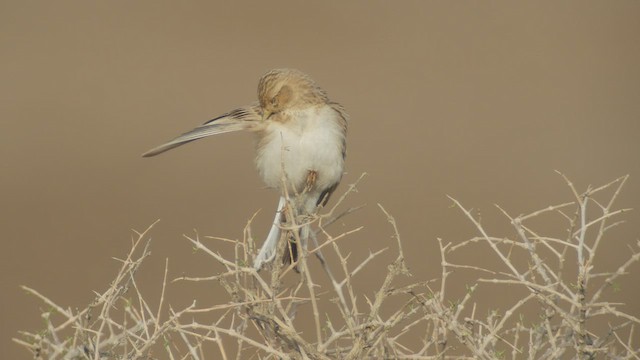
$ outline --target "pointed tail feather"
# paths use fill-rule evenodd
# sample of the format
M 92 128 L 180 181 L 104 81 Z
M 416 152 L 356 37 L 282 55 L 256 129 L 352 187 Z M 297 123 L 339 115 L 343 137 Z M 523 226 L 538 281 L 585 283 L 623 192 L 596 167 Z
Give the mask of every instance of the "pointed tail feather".
M 288 237 L 288 245 L 283 256 L 283 264 L 288 265 L 294 263 L 298 261 L 299 253 L 301 250 L 295 237 L 292 235 Z M 302 243 L 302 246 L 307 246 L 308 239 L 310 235 L 310 225 L 307 224 L 301 227 L 299 231 L 299 237 Z M 293 269 L 298 273 L 300 272 L 296 264 Z
M 281 212 L 284 208 L 286 199 L 281 195 L 271 229 L 264 243 L 254 261 L 254 269 L 260 270 L 264 264 L 273 261 L 276 255 L 277 245 L 280 235 Z

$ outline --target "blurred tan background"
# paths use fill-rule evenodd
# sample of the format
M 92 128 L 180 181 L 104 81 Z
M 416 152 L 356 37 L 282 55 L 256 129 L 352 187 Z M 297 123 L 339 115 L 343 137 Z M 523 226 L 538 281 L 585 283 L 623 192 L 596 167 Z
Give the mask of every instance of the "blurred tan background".
M 253 138 L 247 134 L 230 134 L 193 143 L 154 159 L 142 159 L 139 154 L 221 113 L 254 100 L 258 76 L 274 67 L 293 67 L 306 71 L 349 111 L 350 117 L 347 170 L 340 192 L 363 172 L 370 173 L 348 205 L 369 204 L 333 231 L 365 225 L 365 229 L 348 242 L 354 252 L 391 246 L 391 229 L 375 205 L 380 202 L 396 217 L 407 252 L 407 261 L 417 280 L 440 276 L 437 237 L 456 242 L 473 235 L 473 229 L 444 195 L 449 194 L 481 212 L 486 224 L 500 234 L 512 234 L 492 205 L 496 202 L 515 215 L 572 199 L 569 190 L 554 170 L 565 172 L 582 191 L 590 184 L 599 185 L 626 174 L 631 176 L 618 205 L 637 208 L 640 201 L 640 3 L 636 1 L 596 2 L 480 2 L 370 1 L 317 3 L 290 1 L 220 4 L 207 1 L 175 2 L 153 1 L 0 2 L 0 232 L 3 246 L 0 255 L 0 359 L 30 358 L 28 352 L 9 342 L 19 329 L 35 330 L 42 324 L 38 311 L 45 306 L 19 289 L 20 284 L 32 286 L 64 306 L 82 306 L 92 300 L 94 291 L 103 291 L 118 268 L 112 257 L 122 257 L 130 246 L 131 229 L 143 230 L 154 222 L 152 255 L 140 276 L 152 296 L 159 286 L 165 258 L 169 257 L 170 275 L 211 273 L 209 260 L 195 256 L 181 234 L 199 234 L 238 238 L 251 215 L 261 208 L 252 228 L 257 239 L 266 234 L 278 194 L 263 187 L 253 167 Z M 640 219 L 637 211 L 624 216 L 627 222 L 609 238 L 611 250 L 597 266 L 619 263 L 640 233 Z M 620 300 L 629 304 L 622 309 L 639 316 L 638 265 L 621 284 Z M 189 302 L 198 295 L 183 291 L 178 283 L 171 290 L 176 304 Z

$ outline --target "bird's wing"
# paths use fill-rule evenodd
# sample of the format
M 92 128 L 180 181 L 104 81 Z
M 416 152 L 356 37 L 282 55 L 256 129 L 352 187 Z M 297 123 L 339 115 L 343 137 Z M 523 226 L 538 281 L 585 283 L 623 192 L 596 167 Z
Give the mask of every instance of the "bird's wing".
M 341 148 L 343 159 L 346 157 L 346 137 L 349 117 L 345 110 L 343 106 L 338 103 L 334 102 L 329 102 L 329 106 L 337 113 L 338 117 L 337 119 L 343 135 L 342 147 Z
M 256 104 L 251 106 L 236 109 L 228 113 L 208 121 L 202 125 L 197 127 L 192 130 L 187 132 L 164 144 L 150 150 L 142 155 L 144 157 L 151 157 L 192 141 L 202 138 L 214 135 L 231 132 L 250 129 L 259 124 L 262 117 L 259 106 Z

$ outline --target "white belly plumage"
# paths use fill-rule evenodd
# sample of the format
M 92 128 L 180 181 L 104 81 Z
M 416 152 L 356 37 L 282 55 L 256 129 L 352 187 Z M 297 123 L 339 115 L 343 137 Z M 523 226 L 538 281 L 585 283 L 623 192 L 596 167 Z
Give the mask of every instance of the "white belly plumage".
M 267 186 L 280 189 L 282 182 L 282 169 L 286 173 L 289 183 L 294 185 L 295 191 L 300 192 L 304 188 L 309 171 L 315 171 L 317 175 L 315 186 L 313 190 L 322 191 L 340 181 L 343 170 L 342 142 L 344 138 L 339 124 L 335 119 L 339 116 L 330 106 L 324 106 L 291 113 L 291 118 L 286 125 L 276 122 L 270 123 L 265 130 L 266 136 L 258 150 L 256 165 L 260 175 Z

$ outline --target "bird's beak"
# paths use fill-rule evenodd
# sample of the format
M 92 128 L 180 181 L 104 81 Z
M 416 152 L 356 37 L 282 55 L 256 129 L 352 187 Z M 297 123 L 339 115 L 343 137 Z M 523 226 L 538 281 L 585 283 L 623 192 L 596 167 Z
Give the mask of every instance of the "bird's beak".
M 263 109 L 262 117 L 262 121 L 264 121 L 268 119 L 272 114 L 271 110 Z

